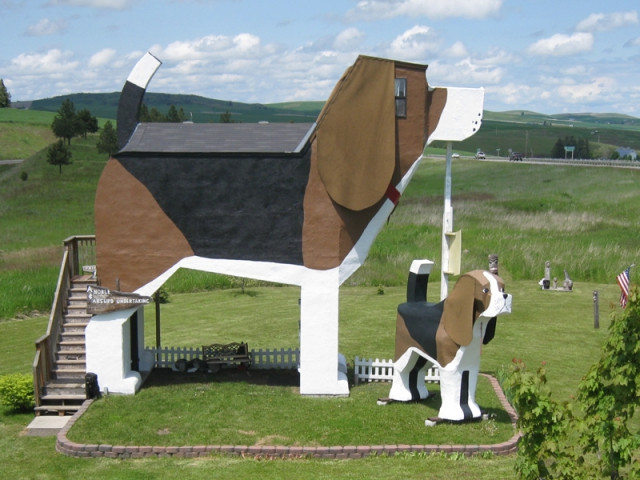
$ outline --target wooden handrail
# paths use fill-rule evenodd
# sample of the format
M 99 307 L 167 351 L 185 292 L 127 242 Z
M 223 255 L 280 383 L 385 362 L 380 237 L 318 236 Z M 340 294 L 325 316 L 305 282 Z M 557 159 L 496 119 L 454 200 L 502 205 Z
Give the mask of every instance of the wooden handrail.
M 91 235 L 82 235 L 64 239 L 64 251 L 46 333 L 35 341 L 36 353 L 32 367 L 34 380 L 34 394 L 36 406 L 40 406 L 40 395 L 47 381 L 51 380 L 51 373 L 55 364 L 55 349 L 60 332 L 64 312 L 68 299 L 68 291 L 73 277 L 81 273 L 81 265 L 80 260 L 87 260 L 95 264 L 95 236 Z

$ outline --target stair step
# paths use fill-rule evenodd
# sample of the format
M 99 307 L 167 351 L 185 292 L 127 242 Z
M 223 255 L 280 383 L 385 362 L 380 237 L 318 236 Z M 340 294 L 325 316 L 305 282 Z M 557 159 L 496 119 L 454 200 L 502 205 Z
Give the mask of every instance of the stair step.
M 71 367 L 80 365 L 84 365 L 86 363 L 84 359 L 68 359 L 70 360 L 65 359 L 61 359 L 56 361 L 56 365 L 59 367 L 63 367 L 66 366 Z
M 81 352 L 86 355 L 85 345 L 85 341 L 78 341 L 60 340 L 58 343 L 59 353 L 69 354 L 73 353 L 74 354 Z
M 40 405 L 42 406 L 35 407 L 36 415 L 43 413 L 50 412 L 54 412 L 59 414 L 57 415 L 65 415 L 65 413 L 77 412 L 80 409 L 81 405 Z
M 93 316 L 86 312 L 86 305 L 81 307 L 73 306 L 69 306 L 65 315 L 64 314 L 64 319 L 68 321 L 71 320 L 73 321 L 78 320 L 88 321 Z
M 63 320 L 62 325 L 73 325 L 82 324 L 86 326 L 90 320 L 90 316 L 84 315 L 72 314 L 74 315 L 66 314 Z
M 82 361 L 84 364 L 86 361 L 86 352 L 84 351 L 69 352 L 65 351 L 60 351 L 56 353 L 56 362 L 60 363 L 62 361 Z
M 62 405 L 68 405 L 64 402 L 70 401 L 71 402 L 83 401 L 87 398 L 85 394 L 62 395 L 60 394 L 47 394 L 40 397 L 42 401 L 58 402 L 62 402 Z
M 79 323 L 67 323 L 62 325 L 62 334 L 84 334 L 85 329 L 87 325 L 86 323 L 82 323 L 78 322 Z

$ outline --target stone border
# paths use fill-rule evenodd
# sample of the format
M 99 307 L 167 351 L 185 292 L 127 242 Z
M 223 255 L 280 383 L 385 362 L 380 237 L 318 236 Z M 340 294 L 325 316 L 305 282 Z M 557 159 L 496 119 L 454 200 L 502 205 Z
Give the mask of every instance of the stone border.
M 195 446 L 133 446 L 98 444 L 80 444 L 70 441 L 67 437 L 68 432 L 75 422 L 90 406 L 93 400 L 86 400 L 81 407 L 71 418 L 65 427 L 61 429 L 57 436 L 56 449 L 59 453 L 75 457 L 102 457 L 119 459 L 157 457 L 180 457 L 184 458 L 203 457 L 218 454 L 249 456 L 260 458 L 295 458 L 352 459 L 378 455 L 393 455 L 405 452 L 418 453 L 462 453 L 468 456 L 491 452 L 497 455 L 508 455 L 516 452 L 517 444 L 521 434 L 517 431 L 508 441 L 497 444 L 475 445 L 419 445 L 397 444 L 390 445 L 314 447 L 292 446 L 199 445 Z M 499 400 L 511 419 L 514 430 L 516 427 L 517 415 L 507 399 L 495 376 L 485 375 L 491 383 Z

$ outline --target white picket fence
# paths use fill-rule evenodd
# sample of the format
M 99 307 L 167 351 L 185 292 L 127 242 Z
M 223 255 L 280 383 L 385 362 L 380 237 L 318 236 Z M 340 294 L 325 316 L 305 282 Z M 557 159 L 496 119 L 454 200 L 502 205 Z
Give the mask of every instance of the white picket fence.
M 354 362 L 354 382 L 356 386 L 361 382 L 389 382 L 393 380 L 394 367 L 394 360 L 366 359 L 356 356 Z M 425 381 L 429 383 L 440 381 L 439 370 L 437 367 L 433 366 L 426 370 Z
M 299 349 L 287 348 L 289 349 L 280 348 L 282 349 L 253 349 L 250 351 L 252 359 L 251 369 L 293 369 L 298 368 L 299 362 Z M 156 368 L 172 368 L 177 360 L 182 359 L 189 361 L 197 358 L 202 359 L 202 348 L 194 347 L 145 347 L 145 352 L 153 355 L 156 359 Z
M 254 349 L 250 351 L 252 359 L 251 369 L 296 369 L 299 365 L 299 348 L 281 349 Z M 394 360 L 367 359 L 356 356 L 354 360 L 354 382 L 356 386 L 362 382 L 392 382 L 394 369 Z M 156 359 L 155 368 L 173 368 L 177 360 L 182 359 L 189 361 L 197 358 L 202 359 L 202 347 L 145 347 L 145 352 L 153 355 Z M 429 383 L 434 382 L 439 382 L 440 378 L 438 367 L 432 366 L 426 372 L 425 381 Z

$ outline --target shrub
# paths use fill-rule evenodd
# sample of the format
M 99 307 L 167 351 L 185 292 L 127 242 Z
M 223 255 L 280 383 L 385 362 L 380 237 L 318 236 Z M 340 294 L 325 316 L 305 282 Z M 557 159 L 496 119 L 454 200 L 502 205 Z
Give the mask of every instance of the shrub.
M 0 377 L 0 403 L 15 411 L 25 412 L 31 410 L 35 406 L 34 398 L 33 379 L 31 375 L 25 374 L 11 374 Z

